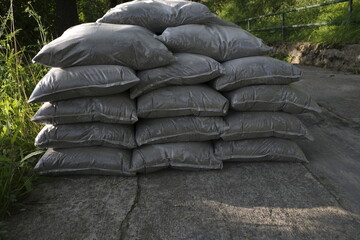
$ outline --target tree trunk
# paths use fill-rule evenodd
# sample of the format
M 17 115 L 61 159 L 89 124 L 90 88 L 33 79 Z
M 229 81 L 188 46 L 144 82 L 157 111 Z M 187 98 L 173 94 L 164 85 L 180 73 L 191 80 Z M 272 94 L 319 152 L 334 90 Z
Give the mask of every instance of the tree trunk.
M 60 36 L 66 29 L 79 23 L 77 7 L 76 2 L 76 0 L 55 0 L 56 6 L 56 27 L 57 35 Z

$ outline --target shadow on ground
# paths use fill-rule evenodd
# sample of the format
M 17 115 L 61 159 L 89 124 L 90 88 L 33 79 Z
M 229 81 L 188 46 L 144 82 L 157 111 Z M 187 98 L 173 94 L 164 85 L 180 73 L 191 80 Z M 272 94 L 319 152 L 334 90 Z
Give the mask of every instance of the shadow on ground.
M 128 226 L 122 239 L 355 239 L 359 231 L 359 217 L 343 210 L 336 201 L 312 176 L 301 164 L 262 163 L 260 164 L 226 164 L 223 172 L 210 172 L 196 173 L 169 171 L 140 177 L 140 191 L 138 200 L 132 213 L 126 221 Z

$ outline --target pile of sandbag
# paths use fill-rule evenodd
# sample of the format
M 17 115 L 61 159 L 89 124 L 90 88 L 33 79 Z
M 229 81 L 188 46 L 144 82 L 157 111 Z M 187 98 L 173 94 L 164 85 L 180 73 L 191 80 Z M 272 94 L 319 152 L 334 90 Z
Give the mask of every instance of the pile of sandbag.
M 302 139 L 314 140 L 308 130 L 294 114 L 298 114 L 308 111 L 321 112 L 319 106 L 307 95 L 293 87 L 288 85 L 293 82 L 298 81 L 301 76 L 301 71 L 296 67 L 288 63 L 268 57 L 255 56 L 236 59 L 222 63 L 227 72 L 222 76 L 216 79 L 211 83 L 214 88 L 222 92 L 229 100 L 232 111 L 225 117 L 226 127 L 221 135 L 222 140 L 215 143 L 215 153 L 218 159 L 225 161 L 267 161 L 271 160 L 280 161 L 290 161 L 307 162 L 306 157 L 296 143 L 291 140 Z
M 33 121 L 46 125 L 37 136 L 35 142 L 36 146 L 49 149 L 35 167 L 41 174 L 67 174 L 71 173 L 132 175 L 138 172 L 150 172 L 170 167 L 181 169 L 222 169 L 222 161 L 306 161 L 306 157 L 292 139 L 302 138 L 313 139 L 307 129 L 293 114 L 309 111 L 320 111 L 318 106 L 305 94 L 287 85 L 301 77 L 299 69 L 285 62 L 262 56 L 271 49 L 259 39 L 239 27 L 220 19 L 202 4 L 188 1 L 140 0 L 121 4 L 110 10 L 96 23 L 83 24 L 68 29 L 62 36 L 47 44 L 35 57 L 33 61 L 53 67 L 38 84 L 28 102 L 46 102 L 35 115 Z
M 69 29 L 60 37 L 43 47 L 35 57 L 33 61 L 53 67 L 36 86 L 28 102 L 46 102 L 33 117 L 33 121 L 47 125 L 42 130 L 35 139 L 35 146 L 49 148 L 36 167 L 42 174 L 80 173 L 118 174 L 131 175 L 130 169 L 131 161 L 131 150 L 137 147 L 135 140 L 134 123 L 138 120 L 135 101 L 130 99 L 128 90 L 140 81 L 133 70 L 142 70 L 166 65 L 175 60 L 173 54 L 160 42 L 153 38 L 153 33 L 142 27 L 130 25 L 123 25 L 88 23 L 76 26 Z

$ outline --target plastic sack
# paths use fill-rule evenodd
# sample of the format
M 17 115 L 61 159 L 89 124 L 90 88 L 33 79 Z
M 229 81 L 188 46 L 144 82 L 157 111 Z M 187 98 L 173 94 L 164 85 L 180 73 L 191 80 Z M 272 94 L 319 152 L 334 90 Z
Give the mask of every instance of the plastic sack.
M 178 117 L 174 118 L 145 119 L 141 119 L 136 125 L 136 129 L 135 138 L 138 145 L 139 146 L 146 144 L 166 143 L 173 142 L 200 141 L 206 141 L 220 138 L 220 134 L 224 127 L 224 120 L 220 117 Z
M 77 123 L 79 124 L 51 125 L 47 125 L 40 131 L 35 140 L 35 146 L 42 148 L 68 148 L 73 147 L 96 146 L 101 146 L 126 149 L 132 149 L 137 147 L 135 141 L 133 125 L 126 125 L 103 123 Z
M 131 151 L 127 150 L 103 147 L 83 147 L 81 148 L 76 148 L 48 149 L 35 166 L 35 171 L 42 175 L 57 175 L 80 174 L 89 174 L 112 175 L 121 175 L 128 176 L 135 175 L 129 171 L 131 160 Z
M 221 138 L 226 141 L 232 141 L 246 139 L 256 138 L 275 137 L 291 139 L 302 139 L 306 138 L 310 140 L 314 140 L 311 134 L 301 121 L 296 116 L 282 112 L 230 112 L 225 118 L 226 126 L 225 130 L 221 133 Z
M 287 85 L 258 85 L 254 86 L 250 86 L 242 88 L 229 92 L 222 93 L 229 99 L 231 108 L 236 111 L 269 111 L 273 112 L 280 111 L 297 114 L 298 113 L 302 113 L 308 111 L 321 112 L 320 108 L 314 100 L 308 95 L 294 88 Z
M 140 70 L 154 68 L 166 65 L 175 60 L 172 53 L 160 42 L 153 38 L 153 33 L 143 27 L 130 25 L 119 25 L 102 23 L 86 23 L 72 27 L 67 30 L 59 37 L 43 47 L 38 54 L 34 57 L 33 61 L 47 66 L 56 67 L 66 67 L 84 65 L 118 65 L 127 66 L 136 70 Z
M 108 123 L 131 124 L 135 123 L 138 120 L 136 112 L 136 107 L 134 101 L 130 99 L 127 93 L 122 93 L 120 94 L 102 97 L 82 98 L 73 99 L 49 103 L 51 102 L 44 103 L 31 120 L 38 123 L 55 125 L 60 124 L 65 124 L 85 122 L 103 122 Z
M 223 116 L 227 113 L 229 106 L 228 100 L 222 95 L 208 86 L 206 85 L 194 85 L 192 86 L 172 86 L 159 89 L 153 91 L 141 96 L 137 100 L 137 115 L 141 118 L 156 118 L 169 117 L 193 115 L 196 116 Z
M 222 162 L 216 159 L 213 152 L 213 148 L 211 142 L 188 142 L 186 143 L 173 143 L 149 145 L 143 146 L 137 149 L 133 150 L 132 165 L 130 171 L 135 172 L 152 172 L 168 168 L 172 168 L 184 170 L 198 170 L 221 169 L 223 168 Z
M 123 92 L 135 85 L 140 81 L 136 76 L 134 71 L 127 67 L 112 65 L 94 65 L 92 66 L 81 66 L 65 68 L 52 68 L 41 80 L 36 86 L 30 97 L 29 102 L 40 102 L 55 101 L 88 96 L 104 96 Z
M 228 91 L 247 86 L 252 85 L 266 84 L 267 85 L 282 85 L 291 83 L 299 80 L 301 76 L 301 70 L 293 65 L 289 63 L 269 57 L 261 56 L 256 56 L 252 57 L 248 57 L 231 60 L 223 63 L 226 73 L 216 79 L 210 83 L 216 90 L 223 91 Z
M 218 61 L 222 62 L 243 57 L 262 55 L 272 49 L 260 39 L 240 28 L 236 27 L 223 26 L 215 24 L 203 25 L 190 24 L 176 27 L 167 28 L 161 35 L 156 37 L 158 39 L 166 45 L 171 51 L 176 52 L 193 53 L 208 56 Z
M 191 85 L 203 83 L 213 79 L 224 73 L 224 69 L 220 63 L 206 56 L 195 54 L 180 53 L 178 54 L 174 54 L 176 61 L 168 66 L 146 70 L 138 72 L 137 75 L 141 80 L 137 85 L 132 88 L 131 87 L 130 96 L 133 99 L 143 94 L 162 87 L 173 85 Z
M 236 141 L 224 141 L 220 140 L 214 143 L 214 147 L 215 151 L 215 155 L 219 160 L 226 161 L 247 162 L 270 161 L 278 161 L 301 162 L 308 162 L 304 154 L 298 145 L 294 142 L 290 140 L 281 139 L 277 138 L 264 138 L 260 139 L 252 139 Z
M 162 33 L 167 27 L 176 26 L 193 23 L 203 23 L 207 22 L 215 17 L 205 5 L 199 3 L 188 1 L 183 1 L 179 0 L 175 1 L 163 0 L 137 0 L 118 5 L 110 10 L 101 18 L 96 21 L 100 22 L 118 24 L 123 24 L 140 25 L 156 33 Z

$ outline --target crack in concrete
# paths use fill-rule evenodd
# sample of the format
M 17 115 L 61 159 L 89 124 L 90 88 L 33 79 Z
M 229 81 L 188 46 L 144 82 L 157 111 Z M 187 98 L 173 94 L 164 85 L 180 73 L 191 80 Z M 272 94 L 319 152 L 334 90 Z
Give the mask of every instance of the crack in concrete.
M 232 233 L 232 232 L 229 226 L 228 227 L 229 220 L 228 215 L 227 217 L 224 213 L 220 213 L 222 214 L 223 221 L 225 225 L 225 228 L 229 237 L 229 239 L 234 239 Z
M 351 209 L 347 209 L 341 202 L 340 198 L 332 191 L 328 188 L 326 184 L 322 182 L 318 176 L 305 164 L 307 163 L 302 163 L 303 166 L 311 175 L 328 193 L 332 196 L 340 207 L 348 211 L 351 211 Z
M 323 105 L 318 104 L 323 110 L 323 112 L 319 114 L 315 114 L 315 118 L 320 121 L 315 124 L 323 130 L 329 125 L 336 128 L 340 127 L 353 130 L 351 131 L 359 132 L 360 128 L 360 124 L 350 119 L 344 117 L 335 112 L 331 109 Z M 346 199 L 341 194 L 341 190 L 340 192 L 330 183 L 325 180 L 327 179 L 322 179 L 321 174 L 317 174 L 317 169 L 310 166 L 312 165 L 302 164 L 304 167 L 319 184 L 333 197 L 338 205 L 343 209 L 348 211 L 353 212 L 351 205 L 349 207 L 346 203 Z
M 304 167 L 319 184 L 334 198 L 336 202 L 342 209 L 347 211 L 351 213 L 350 217 L 351 216 L 355 215 L 358 216 L 357 214 L 353 212 L 351 208 L 349 208 L 345 207 L 345 205 L 341 203 L 341 201 L 340 197 L 337 197 L 336 193 L 335 193 L 328 188 L 326 184 L 321 181 L 319 177 L 312 171 L 311 170 L 310 168 L 306 166 L 306 163 L 302 163 L 302 164 Z M 360 223 L 360 222 L 357 217 L 352 217 L 353 220 L 359 223 Z
M 332 124 L 339 125 L 345 127 L 354 129 L 354 125 L 359 127 L 359 123 L 357 123 L 349 119 L 347 119 L 334 112 L 329 108 L 323 105 L 318 104 L 319 106 L 325 110 L 325 112 L 320 113 L 322 114 L 317 114 L 316 118 L 320 120 L 322 122 L 327 122 L 329 121 L 329 119 Z M 315 180 L 332 196 L 340 207 L 346 210 L 351 211 L 351 209 L 346 208 L 344 204 L 342 204 L 341 198 L 336 195 L 338 194 L 329 188 L 327 184 L 322 182 L 320 177 L 316 175 L 316 173 L 309 167 L 305 164 L 303 163 L 304 168 L 308 171 Z
M 140 176 L 137 176 L 137 187 L 135 197 L 133 203 L 130 208 L 123 221 L 121 222 L 120 227 L 120 239 L 118 240 L 122 240 L 127 239 L 127 231 L 129 227 L 130 216 L 133 211 L 138 204 L 140 196 L 141 189 L 140 184 Z
M 325 109 L 329 116 L 326 116 L 324 112 L 321 114 L 319 114 L 320 116 L 323 114 L 325 118 L 328 117 L 332 119 L 336 119 L 339 124 L 341 124 L 346 127 L 355 128 L 360 126 L 360 123 L 358 123 L 350 119 L 345 118 L 332 110 L 329 108 L 323 105 L 318 104 L 321 108 Z M 323 120 L 325 120 L 324 118 Z

